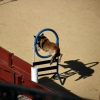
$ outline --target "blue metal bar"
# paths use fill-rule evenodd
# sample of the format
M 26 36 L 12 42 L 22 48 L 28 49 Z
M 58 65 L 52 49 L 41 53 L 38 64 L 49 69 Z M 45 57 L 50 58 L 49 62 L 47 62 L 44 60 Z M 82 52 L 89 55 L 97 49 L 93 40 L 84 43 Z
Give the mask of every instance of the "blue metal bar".
M 50 63 L 50 60 L 47 60 L 45 61 L 33 62 L 33 67 L 37 65 L 45 64 Z
M 58 69 L 58 66 L 49 66 L 51 67 L 40 68 L 39 67 L 38 72 L 41 71 L 49 70 Z
M 57 73 L 58 79 L 59 79 L 61 84 L 63 85 L 63 83 L 59 74 L 60 73 Z
M 52 72 L 52 73 L 40 74 L 37 76 L 41 76 L 53 74 L 57 74 L 57 72 Z
M 50 63 L 50 60 L 47 60 L 45 61 L 33 62 L 33 67 L 36 65 L 46 64 Z M 53 62 L 58 62 L 58 59 L 57 59 Z

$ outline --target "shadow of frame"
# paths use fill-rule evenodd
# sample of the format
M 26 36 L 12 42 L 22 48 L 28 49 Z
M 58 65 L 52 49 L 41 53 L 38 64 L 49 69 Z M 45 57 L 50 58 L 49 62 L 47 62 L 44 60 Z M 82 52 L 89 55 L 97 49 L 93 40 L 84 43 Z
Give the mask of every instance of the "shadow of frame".
M 72 76 L 76 74 L 79 74 L 80 75 L 79 78 L 78 78 L 74 81 L 77 81 L 81 79 L 84 79 L 93 75 L 94 71 L 94 70 L 90 68 L 94 66 L 95 66 L 100 62 L 93 62 L 85 64 L 83 62 L 79 61 L 79 59 L 75 60 L 73 60 L 65 61 L 63 62 L 67 65 L 59 64 L 59 65 L 65 69 L 69 69 L 70 67 L 70 70 L 68 70 L 60 74 L 61 79 L 63 79 L 63 84 L 64 84 L 67 78 Z M 55 76 L 51 78 L 58 80 L 56 79 L 58 79 L 57 76 Z M 88 68 L 87 66 L 88 64 Z

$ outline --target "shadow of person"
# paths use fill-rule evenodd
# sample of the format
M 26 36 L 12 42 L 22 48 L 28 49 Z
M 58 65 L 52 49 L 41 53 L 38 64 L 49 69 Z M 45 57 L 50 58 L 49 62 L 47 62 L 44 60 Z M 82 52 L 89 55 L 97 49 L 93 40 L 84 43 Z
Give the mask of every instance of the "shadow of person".
M 70 68 L 71 70 L 69 71 L 73 71 L 72 70 L 81 76 L 77 79 L 75 81 L 79 80 L 83 78 L 84 79 L 90 76 L 92 76 L 92 75 L 94 72 L 94 70 L 90 68 L 91 66 L 92 67 L 98 64 L 100 62 L 94 62 L 86 64 L 84 64 L 84 63 L 79 61 L 79 59 L 77 60 L 64 61 L 64 63 L 68 64 L 66 65 L 58 64 L 64 68 Z M 90 65 L 88 64 L 93 64 L 89 67 L 88 67 L 85 65 Z M 67 74 L 67 72 L 63 72 L 66 74 Z M 61 74 L 63 74 L 62 72 Z
M 43 85 L 43 86 L 47 87 L 53 91 L 65 96 L 69 99 L 67 100 L 90 100 L 85 98 L 80 97 L 77 95 L 73 93 L 69 90 L 66 89 L 52 80 L 50 78 L 46 77 L 43 77 L 38 80 L 39 84 Z M 54 99 L 56 100 L 56 98 Z M 60 99 L 60 98 L 59 97 L 59 99 Z M 61 98 L 61 100 L 62 100 L 62 99 Z

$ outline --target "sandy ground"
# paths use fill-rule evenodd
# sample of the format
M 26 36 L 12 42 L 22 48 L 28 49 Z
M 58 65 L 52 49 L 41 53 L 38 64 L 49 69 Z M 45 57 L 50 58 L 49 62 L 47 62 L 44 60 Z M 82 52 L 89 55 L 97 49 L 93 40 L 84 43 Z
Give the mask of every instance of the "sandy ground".
M 64 85 L 62 87 L 67 90 L 68 90 L 74 94 L 85 98 L 91 98 L 89 99 L 99 100 L 100 90 L 100 76 L 99 78 L 100 72 L 99 68 L 100 56 L 100 0 L 37 0 L 19 0 L 15 1 L 5 0 L 0 2 L 0 46 L 1 46 L 13 53 L 24 60 L 30 63 L 31 64 L 32 63 L 33 45 L 33 35 L 36 35 L 41 29 L 49 27 L 50 28 L 54 29 L 57 33 L 59 37 L 59 39 L 61 51 L 63 53 L 63 57 L 59 67 L 59 72 L 64 81 Z M 45 33 L 48 37 L 50 40 L 55 42 L 55 38 L 54 34 L 51 33 L 53 32 L 45 32 Z M 60 82 L 55 78 L 53 81 L 58 84 L 59 84 L 60 87 Z M 40 58 L 36 56 L 36 61 L 42 60 Z M 43 83 L 46 83 L 45 79 Z

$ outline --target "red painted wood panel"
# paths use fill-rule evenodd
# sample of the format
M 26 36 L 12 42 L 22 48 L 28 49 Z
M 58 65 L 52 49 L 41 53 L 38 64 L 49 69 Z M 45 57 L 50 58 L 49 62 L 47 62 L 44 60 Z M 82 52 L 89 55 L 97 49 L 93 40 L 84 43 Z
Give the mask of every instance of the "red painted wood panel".
M 0 48 L 0 81 L 3 81 L 11 83 L 18 84 L 31 87 L 34 88 L 43 89 L 41 90 L 52 91 L 47 88 L 39 84 L 35 83 L 31 81 L 31 67 L 32 65 L 30 64 L 18 57 L 1 47 Z
M 11 59 L 12 53 L 11 53 L 0 46 L 0 62 L 1 62 L 10 67 L 11 67 Z
M 16 56 L 12 53 L 11 53 L 0 46 L 0 62 L 7 66 L 8 67 L 9 67 L 13 70 L 11 71 L 22 75 L 30 79 L 31 79 L 31 64 L 28 63 L 20 58 Z M 8 68 L 7 69 L 8 71 Z
M 33 66 L 20 58 L 14 55 L 13 56 L 12 59 L 13 57 L 12 61 L 13 69 L 18 73 L 19 73 L 24 76 L 30 79 L 31 79 L 31 66 Z
M 14 83 L 14 75 L 10 73 L 3 70 L 0 70 L 0 80 L 5 82 Z
M 34 88 L 43 89 L 41 90 L 52 91 L 46 88 L 41 85 L 34 82 L 33 82 L 27 78 L 24 77 L 20 74 L 15 74 L 15 83 L 21 85 L 28 86 Z M 14 83 L 14 72 L 11 71 L 14 71 L 10 68 L 0 63 L 0 80 L 3 81 L 7 82 Z
M 7 66 L 3 63 L 0 62 L 0 70 L 4 70 L 5 71 L 14 73 L 13 69 L 11 69 L 11 68 Z

